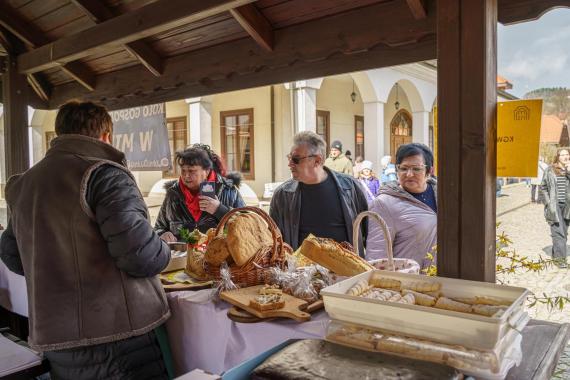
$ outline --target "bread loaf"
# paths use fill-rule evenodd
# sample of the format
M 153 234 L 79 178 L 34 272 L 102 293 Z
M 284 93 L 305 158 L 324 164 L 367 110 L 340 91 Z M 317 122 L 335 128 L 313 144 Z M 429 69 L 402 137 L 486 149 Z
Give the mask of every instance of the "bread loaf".
M 242 266 L 262 248 L 273 245 L 273 241 L 272 236 L 265 221 L 258 215 L 253 213 L 239 213 L 228 222 L 227 242 L 227 246 L 232 257 L 237 266 Z
M 373 269 L 373 266 L 352 252 L 344 248 L 338 243 L 331 239 L 314 237 L 311 233 L 303 242 L 300 248 L 301 253 L 308 258 L 335 273 L 342 276 L 353 276 Z

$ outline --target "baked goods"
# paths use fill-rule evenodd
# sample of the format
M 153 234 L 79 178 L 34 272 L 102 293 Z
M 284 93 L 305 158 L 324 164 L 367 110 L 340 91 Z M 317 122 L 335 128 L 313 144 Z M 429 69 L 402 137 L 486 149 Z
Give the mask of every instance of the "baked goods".
M 347 293 L 348 295 L 357 296 L 358 296 L 366 292 L 371 287 L 366 280 L 361 280 L 358 282 L 349 289 Z
M 405 379 L 428 380 L 437 379 L 442 380 L 463 378 L 458 371 L 444 365 L 388 355 L 376 352 L 367 352 L 352 348 L 342 346 L 320 340 L 301 340 L 286 347 L 266 360 L 251 373 L 250 378 L 255 380 L 280 379 L 312 380 L 317 379 L 342 380 L 351 379 L 382 379 L 386 380 Z
M 408 289 L 403 289 L 401 294 L 406 295 L 411 294 L 413 295 L 415 300 L 415 304 L 432 307 L 433 306 L 434 306 L 436 302 L 436 298 L 429 295 L 418 292 Z
M 259 295 L 255 297 L 255 299 L 250 301 L 250 306 L 257 310 L 262 311 L 273 310 L 281 308 L 285 306 L 285 302 L 283 298 L 283 292 L 278 286 L 274 285 L 266 285 L 258 290 Z
M 227 248 L 237 266 L 242 266 L 262 248 L 273 245 L 273 239 L 266 223 L 259 215 L 252 213 L 238 213 L 227 224 Z
M 375 268 L 357 255 L 341 246 L 340 244 L 331 239 L 314 237 L 311 233 L 303 242 L 300 248 L 301 253 L 308 258 L 335 273 L 342 276 L 353 276 Z
M 455 301 L 449 298 L 445 297 L 439 297 L 434 307 L 436 308 L 467 313 L 470 313 L 472 309 L 471 305 Z
M 204 256 L 204 260 L 209 264 L 217 267 L 223 263 L 230 256 L 230 252 L 227 245 L 227 240 L 222 236 L 217 236 L 212 239 L 209 243 L 206 252 Z
M 401 282 L 398 280 L 393 279 L 384 277 L 379 273 L 377 272 L 373 272 L 369 280 L 370 285 L 374 286 L 375 287 L 386 289 L 394 289 L 399 290 L 401 287 Z

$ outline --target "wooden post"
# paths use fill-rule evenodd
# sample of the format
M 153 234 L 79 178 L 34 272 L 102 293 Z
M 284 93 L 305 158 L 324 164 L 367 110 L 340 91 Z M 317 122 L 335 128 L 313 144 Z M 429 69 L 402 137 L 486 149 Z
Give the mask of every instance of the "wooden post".
M 495 198 L 496 178 L 496 64 L 497 0 L 439 0 L 437 4 L 438 86 L 438 167 L 438 274 L 442 276 L 494 282 L 495 274 L 496 202 Z
M 28 93 L 27 79 L 25 75 L 18 73 L 16 66 L 16 56 L 7 56 L 6 71 L 4 74 L 2 82 L 3 86 L 4 118 L 6 170 L 6 179 L 15 174 L 21 173 L 29 168 L 28 115 L 27 111 Z

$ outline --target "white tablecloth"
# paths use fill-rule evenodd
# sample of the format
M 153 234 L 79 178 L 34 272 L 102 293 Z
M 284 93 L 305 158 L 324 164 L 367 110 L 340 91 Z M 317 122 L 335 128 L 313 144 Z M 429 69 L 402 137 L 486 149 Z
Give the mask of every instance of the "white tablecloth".
M 177 374 L 180 375 L 198 368 L 214 373 L 220 374 L 242 362 L 263 352 L 288 339 L 295 338 L 324 338 L 329 319 L 324 311 L 316 312 L 310 321 L 301 323 L 291 320 L 281 319 L 271 322 L 249 323 L 237 323 L 230 320 L 227 315 L 230 305 L 222 301 L 217 303 L 208 300 L 211 290 L 202 290 L 194 292 L 178 292 L 167 294 L 172 314 L 166 325 Z
M 10 271 L 0 259 L 0 305 L 6 309 L 23 316 L 28 316 L 27 292 L 25 278 Z

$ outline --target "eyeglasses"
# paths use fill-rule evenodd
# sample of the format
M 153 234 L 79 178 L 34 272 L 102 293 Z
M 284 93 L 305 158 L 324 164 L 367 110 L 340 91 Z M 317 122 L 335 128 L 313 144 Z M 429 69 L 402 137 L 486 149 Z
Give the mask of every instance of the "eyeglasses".
M 288 154 L 287 157 L 288 160 L 292 162 L 293 162 L 293 164 L 297 165 L 304 159 L 314 157 L 317 155 L 309 155 L 302 157 L 294 156 L 290 156 L 292 155 Z
M 406 174 L 411 170 L 414 175 L 416 175 L 420 174 L 425 171 L 426 165 L 410 166 L 411 167 L 405 166 L 396 165 L 396 169 L 398 173 L 402 174 Z

